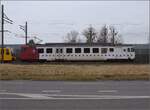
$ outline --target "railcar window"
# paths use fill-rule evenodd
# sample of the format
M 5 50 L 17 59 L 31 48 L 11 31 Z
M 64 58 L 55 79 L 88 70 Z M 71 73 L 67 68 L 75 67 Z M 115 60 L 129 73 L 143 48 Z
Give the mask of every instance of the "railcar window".
M 128 48 L 128 52 L 130 52 L 130 48 Z
M 99 48 L 93 48 L 92 51 L 93 49 L 93 53 L 99 53 Z
M 52 48 L 47 48 L 46 51 L 46 53 L 52 53 Z
M 114 52 L 114 48 L 109 48 L 110 53 L 111 52 Z
M 81 48 L 75 48 L 75 53 L 81 53 Z
M 104 53 L 102 54 L 107 53 L 107 48 L 101 48 L 101 53 Z
M 38 48 L 38 53 L 44 53 L 44 49 L 42 48 Z
M 90 53 L 90 48 L 84 48 L 84 53 Z
M 123 49 L 124 52 L 126 52 L 126 49 Z
M 134 52 L 134 48 L 131 48 L 131 52 Z
M 67 48 L 66 51 L 66 53 L 72 53 L 72 48 Z
M 59 53 L 59 49 L 56 49 L 56 53 Z
M 63 49 L 60 49 L 60 53 L 63 53 Z

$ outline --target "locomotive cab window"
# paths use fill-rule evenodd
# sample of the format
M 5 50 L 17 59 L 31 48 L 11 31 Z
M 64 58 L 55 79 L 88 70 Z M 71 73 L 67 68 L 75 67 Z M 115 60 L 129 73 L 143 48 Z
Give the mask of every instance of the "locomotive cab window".
M 4 48 L 3 50 L 1 48 L 0 53 L 1 54 L 2 54 L 2 50 L 3 52 L 4 54 Z
M 101 48 L 101 53 L 105 54 L 106 52 L 107 54 L 107 48 Z
M 44 49 L 43 48 L 39 48 L 38 51 L 38 53 L 44 53 Z
M 67 48 L 66 51 L 66 53 L 72 53 L 72 48 Z
M 9 49 L 6 49 L 6 55 L 9 55 L 10 54 Z
M 99 48 L 93 48 L 92 51 L 93 49 L 93 53 L 99 53 Z
M 25 52 L 27 49 L 28 48 L 25 47 L 21 48 L 21 52 Z
M 90 48 L 84 48 L 84 53 L 90 53 Z
M 75 53 L 81 53 L 81 48 L 75 48 Z
M 46 51 L 46 53 L 52 53 L 52 48 L 47 48 Z
M 114 48 L 109 48 L 110 53 L 111 52 L 114 52 Z

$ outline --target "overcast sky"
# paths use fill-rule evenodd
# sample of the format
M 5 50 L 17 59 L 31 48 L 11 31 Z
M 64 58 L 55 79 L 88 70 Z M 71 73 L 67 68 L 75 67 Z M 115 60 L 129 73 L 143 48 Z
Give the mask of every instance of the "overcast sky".
M 2 2 L 5 6 L 5 13 L 10 19 L 14 21 L 14 25 L 5 24 L 5 29 L 10 31 L 13 33 L 5 33 L 5 43 L 9 44 L 18 43 L 24 43 L 24 39 L 22 38 L 24 35 L 24 31 L 20 30 L 18 25 L 24 25 L 26 20 L 28 23 L 28 36 L 37 36 L 44 41 L 42 43 L 49 42 L 63 42 L 63 38 L 68 31 L 73 30 L 77 30 L 81 34 L 84 29 L 88 27 L 90 24 L 98 30 L 105 24 L 110 25 L 114 25 L 117 29 L 122 35 L 125 43 L 147 43 L 149 35 L 149 1 L 93 1 L 20 1 L 22 2 L 16 1 L 5 1 L 7 2 Z M 82 38 L 84 40 L 83 36 L 81 35 Z

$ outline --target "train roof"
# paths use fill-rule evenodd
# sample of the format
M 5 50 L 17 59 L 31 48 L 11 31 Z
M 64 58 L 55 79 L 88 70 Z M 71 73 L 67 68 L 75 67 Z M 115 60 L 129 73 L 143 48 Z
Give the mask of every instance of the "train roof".
M 41 47 L 45 46 L 43 47 L 49 46 L 53 47 L 62 46 L 60 47 L 70 46 L 83 47 L 84 47 L 87 46 L 85 47 L 92 46 L 135 46 L 131 44 L 116 44 L 114 45 L 110 43 L 105 44 L 107 43 L 103 44 L 97 43 L 90 43 L 92 44 L 86 43 L 47 43 L 45 44 L 37 44 L 37 46 Z

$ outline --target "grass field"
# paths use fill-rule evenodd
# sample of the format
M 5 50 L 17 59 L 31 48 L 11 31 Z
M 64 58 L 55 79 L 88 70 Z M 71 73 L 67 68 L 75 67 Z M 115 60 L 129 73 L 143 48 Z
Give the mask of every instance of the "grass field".
M 150 65 L 140 64 L 134 65 L 136 64 L 89 64 L 91 65 L 85 64 L 80 63 L 78 64 L 28 64 L 21 64 L 23 65 L 17 64 L 0 64 L 0 80 L 85 80 L 83 81 L 90 80 L 149 80 L 150 78 Z

